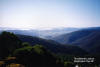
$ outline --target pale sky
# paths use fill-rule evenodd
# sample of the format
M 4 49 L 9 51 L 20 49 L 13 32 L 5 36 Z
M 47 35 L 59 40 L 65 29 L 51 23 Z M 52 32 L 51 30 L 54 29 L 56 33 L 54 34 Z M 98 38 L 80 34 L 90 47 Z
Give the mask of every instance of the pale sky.
M 100 0 L 0 0 L 0 27 L 8 27 L 12 28 L 27 29 L 48 29 L 52 28 L 69 27 L 93 27 L 100 26 Z

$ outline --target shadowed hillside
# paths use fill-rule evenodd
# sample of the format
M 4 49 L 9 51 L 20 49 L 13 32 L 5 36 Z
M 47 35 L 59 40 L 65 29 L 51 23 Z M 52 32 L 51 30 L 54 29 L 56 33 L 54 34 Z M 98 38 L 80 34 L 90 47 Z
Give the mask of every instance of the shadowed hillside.
M 88 51 L 93 54 L 96 53 L 94 54 L 98 54 L 100 51 L 99 46 L 100 48 L 100 28 L 99 27 L 95 27 L 93 28 L 89 28 L 77 31 L 67 34 L 65 34 L 60 36 L 54 37 L 56 38 L 52 39 L 60 43 L 65 44 L 70 44 L 78 46 Z
M 40 44 L 44 46 L 46 48 L 52 52 L 56 53 L 67 54 L 78 55 L 76 54 L 80 55 L 83 55 L 87 53 L 87 52 L 76 46 L 68 45 L 63 45 L 56 42 L 52 40 L 48 40 L 37 37 L 28 36 L 24 35 L 17 35 L 22 42 L 27 42 L 31 44 L 32 46 L 36 44 Z
M 52 40 L 48 40 L 36 37 L 29 36 L 23 35 L 18 35 L 16 36 L 15 34 L 8 32 L 2 32 L 0 35 L 0 49 L 1 47 L 0 52 L 0 67 L 9 67 L 7 66 L 12 67 L 31 67 L 33 66 L 38 67 L 42 66 L 40 67 L 73 67 L 77 64 L 75 63 L 74 62 L 74 57 L 95 57 L 96 59 L 95 63 L 92 64 L 86 63 L 85 66 L 89 66 L 91 67 L 91 65 L 94 66 L 99 64 L 99 55 L 91 55 L 89 54 L 85 51 L 77 46 L 70 45 L 66 45 L 60 44 Z M 84 64 L 77 63 L 83 67 L 84 67 Z
M 13 66 L 17 67 L 21 67 L 19 66 L 24 67 L 33 67 L 31 66 L 40 67 L 38 66 L 45 67 L 52 67 L 50 66 L 59 67 L 64 67 L 62 66 L 64 65 L 59 62 L 56 63 L 57 58 L 50 52 L 41 45 L 38 45 L 32 46 L 29 44 L 25 42 L 21 42 L 21 41 L 17 36 L 12 33 L 8 32 L 2 32 L 0 35 L 0 67 L 9 67 L 7 66 L 11 67 L 15 67 Z

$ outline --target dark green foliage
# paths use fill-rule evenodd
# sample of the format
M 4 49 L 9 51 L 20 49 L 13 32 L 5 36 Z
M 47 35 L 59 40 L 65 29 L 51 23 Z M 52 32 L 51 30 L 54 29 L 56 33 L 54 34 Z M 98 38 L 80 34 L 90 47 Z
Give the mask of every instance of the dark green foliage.
M 75 67 L 75 65 L 71 62 L 64 62 L 64 67 Z
M 87 54 L 87 52 L 76 46 L 67 45 L 63 45 L 54 41 L 50 40 L 46 40 L 41 38 L 29 36 L 23 35 L 17 35 L 22 42 L 27 42 L 31 44 L 32 46 L 38 44 L 40 44 L 50 51 L 54 53 L 55 53 L 59 54 L 57 53 L 65 54 L 69 54 L 78 55 L 82 55 Z
M 56 67 L 57 66 L 56 61 L 57 59 L 49 52 L 42 46 L 41 45 L 37 45 L 32 47 L 30 46 L 18 49 L 14 52 L 14 56 L 18 57 L 17 58 L 17 61 L 22 64 L 24 64 L 24 65 L 29 67 L 33 66 L 37 67 L 41 66 L 42 67 L 52 67 L 50 66 Z M 59 63 L 58 65 L 60 65 Z
M 21 64 L 25 66 L 26 67 L 65 67 L 63 66 L 68 67 L 74 67 L 74 64 L 76 63 L 73 63 L 74 59 L 74 57 L 94 57 L 95 59 L 95 63 L 90 64 L 86 63 L 83 64 L 77 63 L 83 67 L 93 67 L 93 65 L 95 65 L 99 66 L 100 62 L 99 45 L 98 46 L 96 45 L 91 49 L 98 48 L 93 51 L 94 52 L 98 52 L 98 53 L 94 55 L 90 54 L 86 55 L 84 55 L 88 53 L 86 52 L 82 49 L 76 46 L 68 45 L 62 45 L 56 42 L 51 40 L 47 40 L 36 37 L 27 36 L 23 35 L 17 35 L 17 36 L 12 33 L 6 32 L 4 32 L 0 34 L 0 61 L 1 59 L 6 57 L 11 58 L 7 56 L 10 56 L 8 55 L 14 56 L 14 59 L 10 59 L 7 61 L 6 59 L 6 63 L 8 64 L 13 63 Z M 98 44 L 99 42 L 99 40 L 92 40 L 90 39 L 92 42 L 93 43 Z M 97 38 L 95 39 L 99 39 L 99 37 L 95 36 Z M 23 43 L 21 42 L 22 40 L 23 42 Z M 42 45 L 37 45 L 40 44 Z M 92 38 L 94 39 L 94 37 Z M 4 67 L 6 67 L 5 65 Z
M 42 45 L 36 45 L 34 46 L 33 47 L 35 52 L 41 55 L 45 54 L 44 50 L 45 51 L 46 51 Z
M 17 36 L 12 33 L 8 32 L 2 32 L 0 35 L 0 58 L 2 58 L 6 57 L 10 54 L 16 49 L 21 47 L 21 42 Z
M 22 45 L 22 47 L 32 46 L 27 42 L 23 42 Z

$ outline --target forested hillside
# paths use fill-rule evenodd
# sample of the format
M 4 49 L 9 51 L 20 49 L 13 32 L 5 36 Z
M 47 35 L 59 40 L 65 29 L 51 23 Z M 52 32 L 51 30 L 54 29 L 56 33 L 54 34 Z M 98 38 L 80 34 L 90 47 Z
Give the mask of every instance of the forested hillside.
M 100 54 L 99 51 L 100 53 L 100 48 L 99 50 L 100 44 L 100 27 L 96 27 L 92 28 L 88 28 L 81 30 L 73 32 L 68 34 L 63 34 L 65 35 L 58 36 L 52 39 L 58 42 L 67 45 L 65 44 L 70 44 L 76 46 L 78 46 L 92 54 Z
M 96 60 L 95 63 L 92 64 L 86 63 L 85 66 L 83 62 L 83 64 L 79 63 L 78 64 L 82 66 L 80 67 L 89 66 L 95 66 L 99 65 L 99 55 L 92 55 L 88 53 L 84 50 L 76 46 L 68 45 L 63 45 L 51 40 L 48 40 L 36 37 L 29 36 L 23 35 L 16 35 L 12 33 L 8 32 L 2 32 L 0 35 L 0 67 L 33 67 L 31 66 L 36 67 L 76 67 L 74 66 L 78 63 L 74 63 L 74 57 L 95 57 Z

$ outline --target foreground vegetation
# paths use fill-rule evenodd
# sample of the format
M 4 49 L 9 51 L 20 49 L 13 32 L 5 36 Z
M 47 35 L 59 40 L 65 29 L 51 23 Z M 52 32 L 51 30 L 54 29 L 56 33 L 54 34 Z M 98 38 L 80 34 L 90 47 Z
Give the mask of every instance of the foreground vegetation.
M 45 67 L 53 67 L 51 66 L 58 67 L 63 67 L 63 64 L 59 62 L 55 62 L 57 61 L 57 59 L 52 53 L 45 49 L 42 45 L 38 45 L 32 46 L 29 44 L 25 42 L 24 43 L 22 42 L 21 41 L 17 36 L 12 33 L 7 32 L 3 32 L 0 36 L 0 61 L 1 59 L 0 63 L 0 67 L 21 67 L 19 66 L 24 67 L 33 67 L 31 66 L 40 67 L 38 66 Z
M 56 54 L 48 50 L 43 46 L 39 44 L 34 44 L 36 45 L 32 46 L 28 43 L 26 42 L 22 42 L 15 34 L 8 32 L 2 32 L 0 35 L 0 67 L 75 67 L 76 64 L 81 65 L 81 67 L 86 67 L 84 66 L 93 67 L 100 64 L 99 60 L 99 58 L 100 60 L 99 55 L 97 55 L 93 56 L 94 57 L 98 59 L 95 63 L 81 63 L 83 64 L 79 63 L 74 63 L 73 60 L 74 62 L 74 58 L 75 56 L 77 57 L 81 57 L 83 56 L 76 55 L 59 54 Z M 87 55 L 87 57 L 92 57 L 92 54 L 91 56 L 89 56 L 91 55 Z

